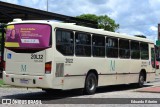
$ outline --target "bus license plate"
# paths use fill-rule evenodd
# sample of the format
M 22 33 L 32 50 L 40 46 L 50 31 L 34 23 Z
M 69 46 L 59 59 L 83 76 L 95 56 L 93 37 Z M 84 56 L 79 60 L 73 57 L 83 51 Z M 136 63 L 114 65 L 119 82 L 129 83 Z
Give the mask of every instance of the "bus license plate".
M 29 80 L 24 79 L 20 79 L 20 83 L 27 84 L 29 83 Z

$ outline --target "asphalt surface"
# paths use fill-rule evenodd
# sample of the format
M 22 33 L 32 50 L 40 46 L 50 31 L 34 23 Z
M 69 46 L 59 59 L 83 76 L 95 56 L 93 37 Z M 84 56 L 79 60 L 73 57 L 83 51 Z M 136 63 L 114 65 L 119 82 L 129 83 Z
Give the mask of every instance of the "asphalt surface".
M 94 106 L 94 104 L 103 104 L 100 106 L 103 106 L 107 104 L 109 106 L 116 106 L 116 104 L 122 104 L 118 106 L 124 106 L 129 104 L 132 106 L 133 105 L 135 106 L 135 104 L 131 104 L 130 103 L 131 100 L 143 100 L 147 99 L 152 100 L 159 100 L 160 98 L 160 93 L 140 92 L 137 91 L 141 89 L 139 88 L 137 88 L 131 85 L 117 85 L 115 86 L 109 86 L 98 88 L 96 94 L 92 95 L 84 95 L 82 91 L 83 90 L 77 90 L 61 91 L 57 91 L 49 94 L 45 92 L 40 89 L 36 89 L 30 88 L 29 89 L 23 88 L 7 87 L 9 86 L 4 87 L 0 87 L 0 104 L 2 100 L 3 99 L 22 100 L 22 101 L 29 100 L 33 101 L 36 100 L 40 100 L 42 104 L 55 104 L 59 107 L 60 105 L 58 104 L 61 104 L 61 106 L 66 106 L 66 104 L 70 104 L 70 106 L 74 106 L 74 104 L 82 104 L 81 106 L 87 106 L 83 104 L 90 104 L 90 106 Z M 160 86 L 160 80 L 155 81 L 157 82 L 148 83 L 147 82 L 143 88 L 158 86 Z M 145 106 L 149 106 L 153 104 L 145 104 Z M 154 104 L 155 107 L 158 105 L 156 104 Z M 142 106 L 143 107 L 141 103 L 140 106 Z

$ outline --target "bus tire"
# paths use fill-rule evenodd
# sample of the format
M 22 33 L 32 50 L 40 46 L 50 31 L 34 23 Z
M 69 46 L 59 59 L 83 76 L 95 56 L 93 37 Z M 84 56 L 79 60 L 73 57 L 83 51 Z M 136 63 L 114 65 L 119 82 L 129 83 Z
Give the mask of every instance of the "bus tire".
M 86 78 L 85 83 L 84 93 L 88 95 L 94 94 L 96 92 L 97 84 L 97 78 L 95 74 L 93 73 L 89 73 Z
M 143 72 L 142 71 L 139 75 L 139 77 L 138 84 L 137 84 L 139 88 L 143 87 L 145 79 L 145 76 Z

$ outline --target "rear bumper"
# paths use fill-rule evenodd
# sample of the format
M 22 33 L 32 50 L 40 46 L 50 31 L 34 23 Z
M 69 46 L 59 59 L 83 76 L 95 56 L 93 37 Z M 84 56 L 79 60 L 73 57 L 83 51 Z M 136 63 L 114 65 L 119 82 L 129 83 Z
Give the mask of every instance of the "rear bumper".
M 23 75 L 7 74 L 4 70 L 3 72 L 3 80 L 5 84 L 16 86 L 24 87 L 28 87 L 41 88 L 51 88 L 60 89 L 63 87 L 57 86 L 54 87 L 53 82 L 53 77 L 50 75 L 39 76 Z M 21 81 L 24 80 L 26 81 Z

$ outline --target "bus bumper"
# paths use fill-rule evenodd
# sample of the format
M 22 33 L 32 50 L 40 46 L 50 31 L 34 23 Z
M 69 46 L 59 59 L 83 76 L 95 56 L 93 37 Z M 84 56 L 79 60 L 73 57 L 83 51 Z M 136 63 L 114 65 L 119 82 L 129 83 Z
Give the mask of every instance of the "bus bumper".
M 53 80 L 52 76 L 47 74 L 42 76 L 38 76 L 24 75 L 23 75 L 7 74 L 4 70 L 3 72 L 3 80 L 5 84 L 10 85 L 24 87 L 40 88 L 47 88 L 58 89 L 62 89 L 62 87 L 59 83 L 59 86 L 58 83 L 56 87 L 56 84 L 53 88 L 53 82 L 50 81 L 54 81 Z

